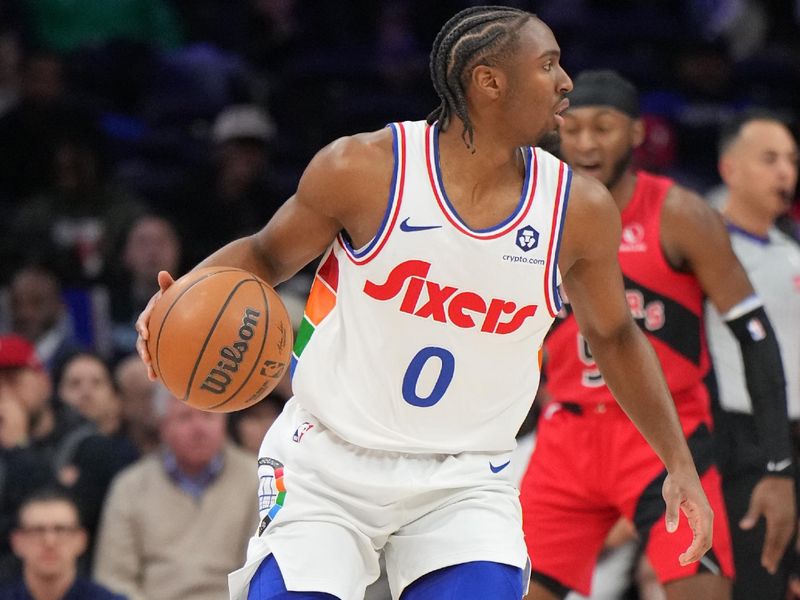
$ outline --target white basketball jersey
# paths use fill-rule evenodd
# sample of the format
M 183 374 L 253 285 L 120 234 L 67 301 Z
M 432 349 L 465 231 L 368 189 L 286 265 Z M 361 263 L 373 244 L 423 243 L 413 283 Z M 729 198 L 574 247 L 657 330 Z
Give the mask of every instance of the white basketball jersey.
M 793 420 L 800 419 L 800 249 L 796 242 L 775 228 L 771 229 L 767 240 L 755 237 L 740 229 L 729 226 L 732 247 L 747 273 L 757 294 L 761 298 L 779 343 L 787 385 L 787 401 L 789 417 Z M 739 344 L 713 307 L 708 303 L 706 311 L 706 325 L 710 352 L 716 373 L 721 406 L 727 411 L 752 413 L 752 405 L 748 394 Z
M 492 229 L 472 230 L 461 220 L 448 199 L 439 170 L 437 126 L 419 122 L 393 123 L 395 167 L 387 209 L 378 233 L 365 247 L 353 250 L 345 236 L 339 236 L 323 258 L 315 278 L 295 346 L 292 364 L 294 394 L 298 402 L 346 441 L 367 448 L 414 453 L 502 452 L 514 449 L 517 430 L 529 410 L 539 382 L 541 343 L 560 307 L 558 251 L 572 174 L 566 165 L 541 149 L 524 148 L 526 174 L 518 205 L 511 215 Z

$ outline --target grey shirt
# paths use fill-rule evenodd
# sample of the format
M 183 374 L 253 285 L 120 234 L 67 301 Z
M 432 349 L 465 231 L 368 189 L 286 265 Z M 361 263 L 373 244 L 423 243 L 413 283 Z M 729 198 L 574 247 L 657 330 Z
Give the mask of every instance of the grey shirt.
M 731 241 L 735 253 L 744 267 L 757 293 L 762 300 L 776 335 L 781 350 L 784 370 L 787 382 L 787 402 L 789 415 L 792 420 L 800 419 L 800 245 L 775 228 L 770 230 L 767 238 L 761 238 L 733 226 L 729 226 Z M 739 344 L 712 305 L 707 302 L 706 311 L 706 326 L 709 348 L 717 377 L 721 406 L 728 411 L 752 414 L 752 406 L 747 390 Z

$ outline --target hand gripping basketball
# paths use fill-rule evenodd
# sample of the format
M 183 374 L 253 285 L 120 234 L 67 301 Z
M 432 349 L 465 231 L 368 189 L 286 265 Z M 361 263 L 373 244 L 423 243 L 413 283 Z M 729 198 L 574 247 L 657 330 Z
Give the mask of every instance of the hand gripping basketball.
M 231 267 L 211 267 L 195 270 L 173 282 L 168 274 L 159 275 L 160 289 L 137 322 L 142 341 L 140 353 L 153 372 L 174 396 L 199 409 L 217 412 L 229 412 L 248 407 L 263 398 L 279 383 L 289 364 L 292 344 L 292 328 L 288 314 L 278 295 L 267 283 L 248 271 Z

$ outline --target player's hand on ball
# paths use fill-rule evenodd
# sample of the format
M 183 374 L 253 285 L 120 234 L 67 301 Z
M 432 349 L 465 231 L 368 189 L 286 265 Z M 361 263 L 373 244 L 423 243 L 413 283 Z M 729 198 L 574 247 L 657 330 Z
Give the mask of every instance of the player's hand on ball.
M 681 511 L 685 514 L 693 534 L 692 544 L 677 558 L 682 566 L 698 561 L 710 548 L 712 543 L 713 521 L 714 515 L 695 471 L 693 468 L 691 473 L 669 474 L 663 485 L 662 492 L 666 505 L 666 527 L 668 532 L 672 533 L 677 530 Z
M 164 293 L 174 282 L 173 277 L 166 271 L 159 271 L 158 278 L 159 290 L 153 295 L 147 305 L 138 318 L 135 325 L 138 336 L 136 344 L 137 351 L 148 369 L 148 377 L 154 382 L 157 378 L 147 346 L 147 341 L 149 337 L 149 321 L 155 305 Z

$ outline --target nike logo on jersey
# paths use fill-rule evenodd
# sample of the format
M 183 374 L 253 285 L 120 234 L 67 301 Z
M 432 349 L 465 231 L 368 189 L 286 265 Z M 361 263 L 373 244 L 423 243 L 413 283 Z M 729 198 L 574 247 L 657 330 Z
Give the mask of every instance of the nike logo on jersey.
M 789 458 L 778 461 L 769 461 L 767 464 L 767 472 L 780 472 L 786 469 L 791 466 L 792 462 L 792 458 Z
M 490 470 L 494 473 L 498 473 L 504 469 L 509 465 L 511 461 L 509 460 L 504 463 L 497 466 L 493 465 L 490 461 L 489 464 Z
M 411 232 L 428 230 L 440 228 L 443 226 L 439 225 L 412 225 L 408 223 L 410 217 L 403 220 L 400 225 L 400 230 L 404 232 Z

